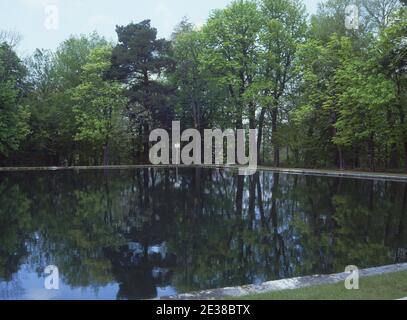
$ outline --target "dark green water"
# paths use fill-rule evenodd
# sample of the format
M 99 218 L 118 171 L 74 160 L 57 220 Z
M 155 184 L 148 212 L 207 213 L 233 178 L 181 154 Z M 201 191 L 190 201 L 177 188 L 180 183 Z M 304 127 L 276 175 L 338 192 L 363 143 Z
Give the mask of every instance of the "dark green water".
M 154 169 L 118 171 L 40 172 L 0 173 L 0 299 L 142 299 L 211 288 L 240 285 L 290 277 L 322 273 L 343 272 L 346 266 L 353 265 L 363 268 L 407 261 L 407 183 L 301 176 L 261 172 L 252 177 L 239 177 L 233 170 L 181 169 L 177 180 L 175 170 Z M 60 289 L 55 291 L 44 290 L 44 270 L 47 265 L 57 265 L 60 275 Z

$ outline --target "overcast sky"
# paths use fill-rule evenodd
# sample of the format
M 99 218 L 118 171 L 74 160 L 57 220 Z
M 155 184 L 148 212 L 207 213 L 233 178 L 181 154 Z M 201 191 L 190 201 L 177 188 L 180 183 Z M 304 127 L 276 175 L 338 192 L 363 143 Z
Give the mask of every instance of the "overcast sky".
M 95 30 L 109 39 L 115 40 L 115 25 L 125 25 L 132 21 L 139 22 L 145 19 L 150 19 L 153 26 L 157 28 L 160 37 L 168 37 L 177 23 L 185 16 L 189 17 L 191 22 L 200 25 L 204 23 L 212 10 L 225 7 L 232 0 L 0 0 L 0 30 L 11 30 L 19 32 L 23 37 L 18 49 L 23 54 L 28 54 L 37 48 L 54 49 L 64 40 L 73 34 L 89 33 Z M 310 13 L 315 13 L 318 0 L 304 0 Z M 59 19 L 58 28 L 54 29 L 55 25 L 50 17 L 57 7 Z M 46 25 L 51 26 L 50 30 Z

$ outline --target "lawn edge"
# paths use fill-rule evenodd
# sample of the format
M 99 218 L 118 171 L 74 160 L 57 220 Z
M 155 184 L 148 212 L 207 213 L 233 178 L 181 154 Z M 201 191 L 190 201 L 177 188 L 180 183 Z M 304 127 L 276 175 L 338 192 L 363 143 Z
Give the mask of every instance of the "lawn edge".
M 336 284 L 346 280 L 350 273 L 343 272 L 341 273 L 326 275 L 317 275 L 301 277 L 265 282 L 261 284 L 255 284 L 240 286 L 208 290 L 165 297 L 160 298 L 159 300 L 208 300 L 231 299 L 260 294 L 264 294 L 286 290 L 292 290 L 327 284 Z M 359 270 L 359 277 L 368 277 L 389 274 L 403 271 L 407 271 L 407 263 L 376 267 Z

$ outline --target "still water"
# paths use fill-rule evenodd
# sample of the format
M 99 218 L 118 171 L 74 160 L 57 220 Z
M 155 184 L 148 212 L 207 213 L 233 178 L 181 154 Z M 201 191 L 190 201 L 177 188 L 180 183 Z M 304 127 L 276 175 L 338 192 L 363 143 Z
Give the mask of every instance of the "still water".
M 239 177 L 235 170 L 193 169 L 180 169 L 177 175 L 174 169 L 139 169 L 137 170 L 37 172 L 20 172 L 0 173 L 0 299 L 146 299 L 205 289 L 247 284 L 297 276 L 343 272 L 346 266 L 370 267 L 407 261 L 407 183 L 291 175 L 268 172 L 260 172 L 252 177 Z M 59 268 L 59 290 L 44 290 L 45 267 L 53 264 Z

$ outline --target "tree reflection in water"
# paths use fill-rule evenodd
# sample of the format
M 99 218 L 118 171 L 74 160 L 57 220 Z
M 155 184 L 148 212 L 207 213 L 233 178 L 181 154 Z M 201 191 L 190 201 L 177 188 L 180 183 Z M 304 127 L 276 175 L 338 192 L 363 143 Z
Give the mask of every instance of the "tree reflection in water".
M 149 169 L 114 171 L 42 172 L 1 173 L 0 179 L 0 290 L 4 298 L 18 294 L 25 285 L 14 276 L 25 267 L 41 277 L 45 266 L 52 264 L 58 265 L 62 283 L 72 288 L 92 288 L 95 293 L 110 284 L 118 284 L 119 291 L 114 293 L 117 299 L 143 299 L 156 297 L 160 288 L 169 287 L 178 292 L 246 284 L 296 276 L 343 271 L 348 264 L 366 267 L 407 261 L 407 184 L 390 182 L 287 175 L 269 172 L 260 172 L 250 177 L 238 176 L 234 170 L 197 169 L 180 169 L 177 185 L 175 171 L 171 169 Z

